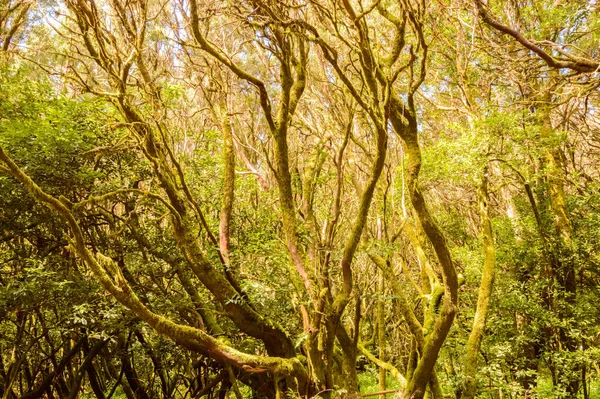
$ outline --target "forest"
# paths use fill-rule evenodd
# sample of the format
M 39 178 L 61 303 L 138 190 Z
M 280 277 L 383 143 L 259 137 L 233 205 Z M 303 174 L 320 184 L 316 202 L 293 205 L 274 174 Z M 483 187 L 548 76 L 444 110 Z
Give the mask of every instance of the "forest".
M 358 399 L 476 399 L 600 399 L 600 1 L 589 0 L 0 0 L 0 399 L 196 399 Z

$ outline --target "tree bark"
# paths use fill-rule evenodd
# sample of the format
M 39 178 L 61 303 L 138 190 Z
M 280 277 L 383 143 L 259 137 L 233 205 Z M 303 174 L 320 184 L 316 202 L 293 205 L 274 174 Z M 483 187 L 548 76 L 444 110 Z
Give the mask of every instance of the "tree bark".
M 476 311 L 474 320 L 472 330 L 467 343 L 464 361 L 464 369 L 465 379 L 461 399 L 474 399 L 477 389 L 477 361 L 485 327 L 487 316 L 492 295 L 495 275 L 495 249 L 491 221 L 489 215 L 488 169 L 487 165 L 484 169 L 481 183 L 479 189 L 479 213 L 481 225 L 481 241 L 483 246 L 484 258 L 483 271 L 479 291 Z

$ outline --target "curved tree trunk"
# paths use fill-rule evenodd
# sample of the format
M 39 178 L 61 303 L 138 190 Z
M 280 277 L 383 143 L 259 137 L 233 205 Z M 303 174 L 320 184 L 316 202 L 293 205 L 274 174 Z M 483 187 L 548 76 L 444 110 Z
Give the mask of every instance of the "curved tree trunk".
M 495 275 L 495 249 L 492 228 L 488 210 L 489 205 L 488 182 L 488 169 L 486 165 L 483 174 L 481 184 L 479 188 L 479 212 L 481 223 L 481 240 L 483 247 L 484 257 L 483 272 L 478 297 L 476 312 L 471 333 L 468 339 L 464 361 L 464 370 L 465 378 L 464 387 L 462 392 L 461 399 L 472 399 L 475 397 L 477 385 L 476 386 L 477 363 L 481 341 L 482 339 L 492 294 Z

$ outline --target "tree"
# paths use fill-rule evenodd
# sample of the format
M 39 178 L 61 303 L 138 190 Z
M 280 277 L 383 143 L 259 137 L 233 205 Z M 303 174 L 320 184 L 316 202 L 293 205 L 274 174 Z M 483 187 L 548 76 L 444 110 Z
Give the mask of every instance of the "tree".
M 579 2 L 570 3 L 568 13 L 551 9 L 542 1 L 503 4 L 472 2 L 310 0 L 306 2 L 278 2 L 71 0 L 53 3 L 7 5 L 0 24 L 4 44 L 0 114 L 0 189 L 4 194 L 0 245 L 3 315 L 0 355 L 2 397 L 195 397 L 357 397 L 365 393 L 366 376 L 378 376 L 379 397 L 389 388 L 403 398 L 539 396 L 589 397 L 597 360 L 597 313 L 591 300 L 597 291 L 597 191 L 595 161 L 597 88 L 594 8 Z

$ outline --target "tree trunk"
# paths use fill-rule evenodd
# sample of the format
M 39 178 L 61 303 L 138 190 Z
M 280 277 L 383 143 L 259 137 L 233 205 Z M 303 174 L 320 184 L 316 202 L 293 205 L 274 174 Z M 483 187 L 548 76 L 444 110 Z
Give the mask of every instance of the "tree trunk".
M 475 397 L 477 385 L 476 386 L 477 362 L 481 342 L 483 335 L 490 302 L 492 294 L 495 274 L 495 249 L 492 228 L 488 210 L 489 203 L 488 184 L 488 169 L 486 165 L 484 169 L 482 180 L 479 190 L 479 207 L 481 223 L 482 236 L 481 240 L 483 245 L 484 257 L 483 273 L 478 296 L 477 307 L 472 330 L 467 343 L 464 365 L 465 382 L 461 397 L 461 399 L 472 399 Z

